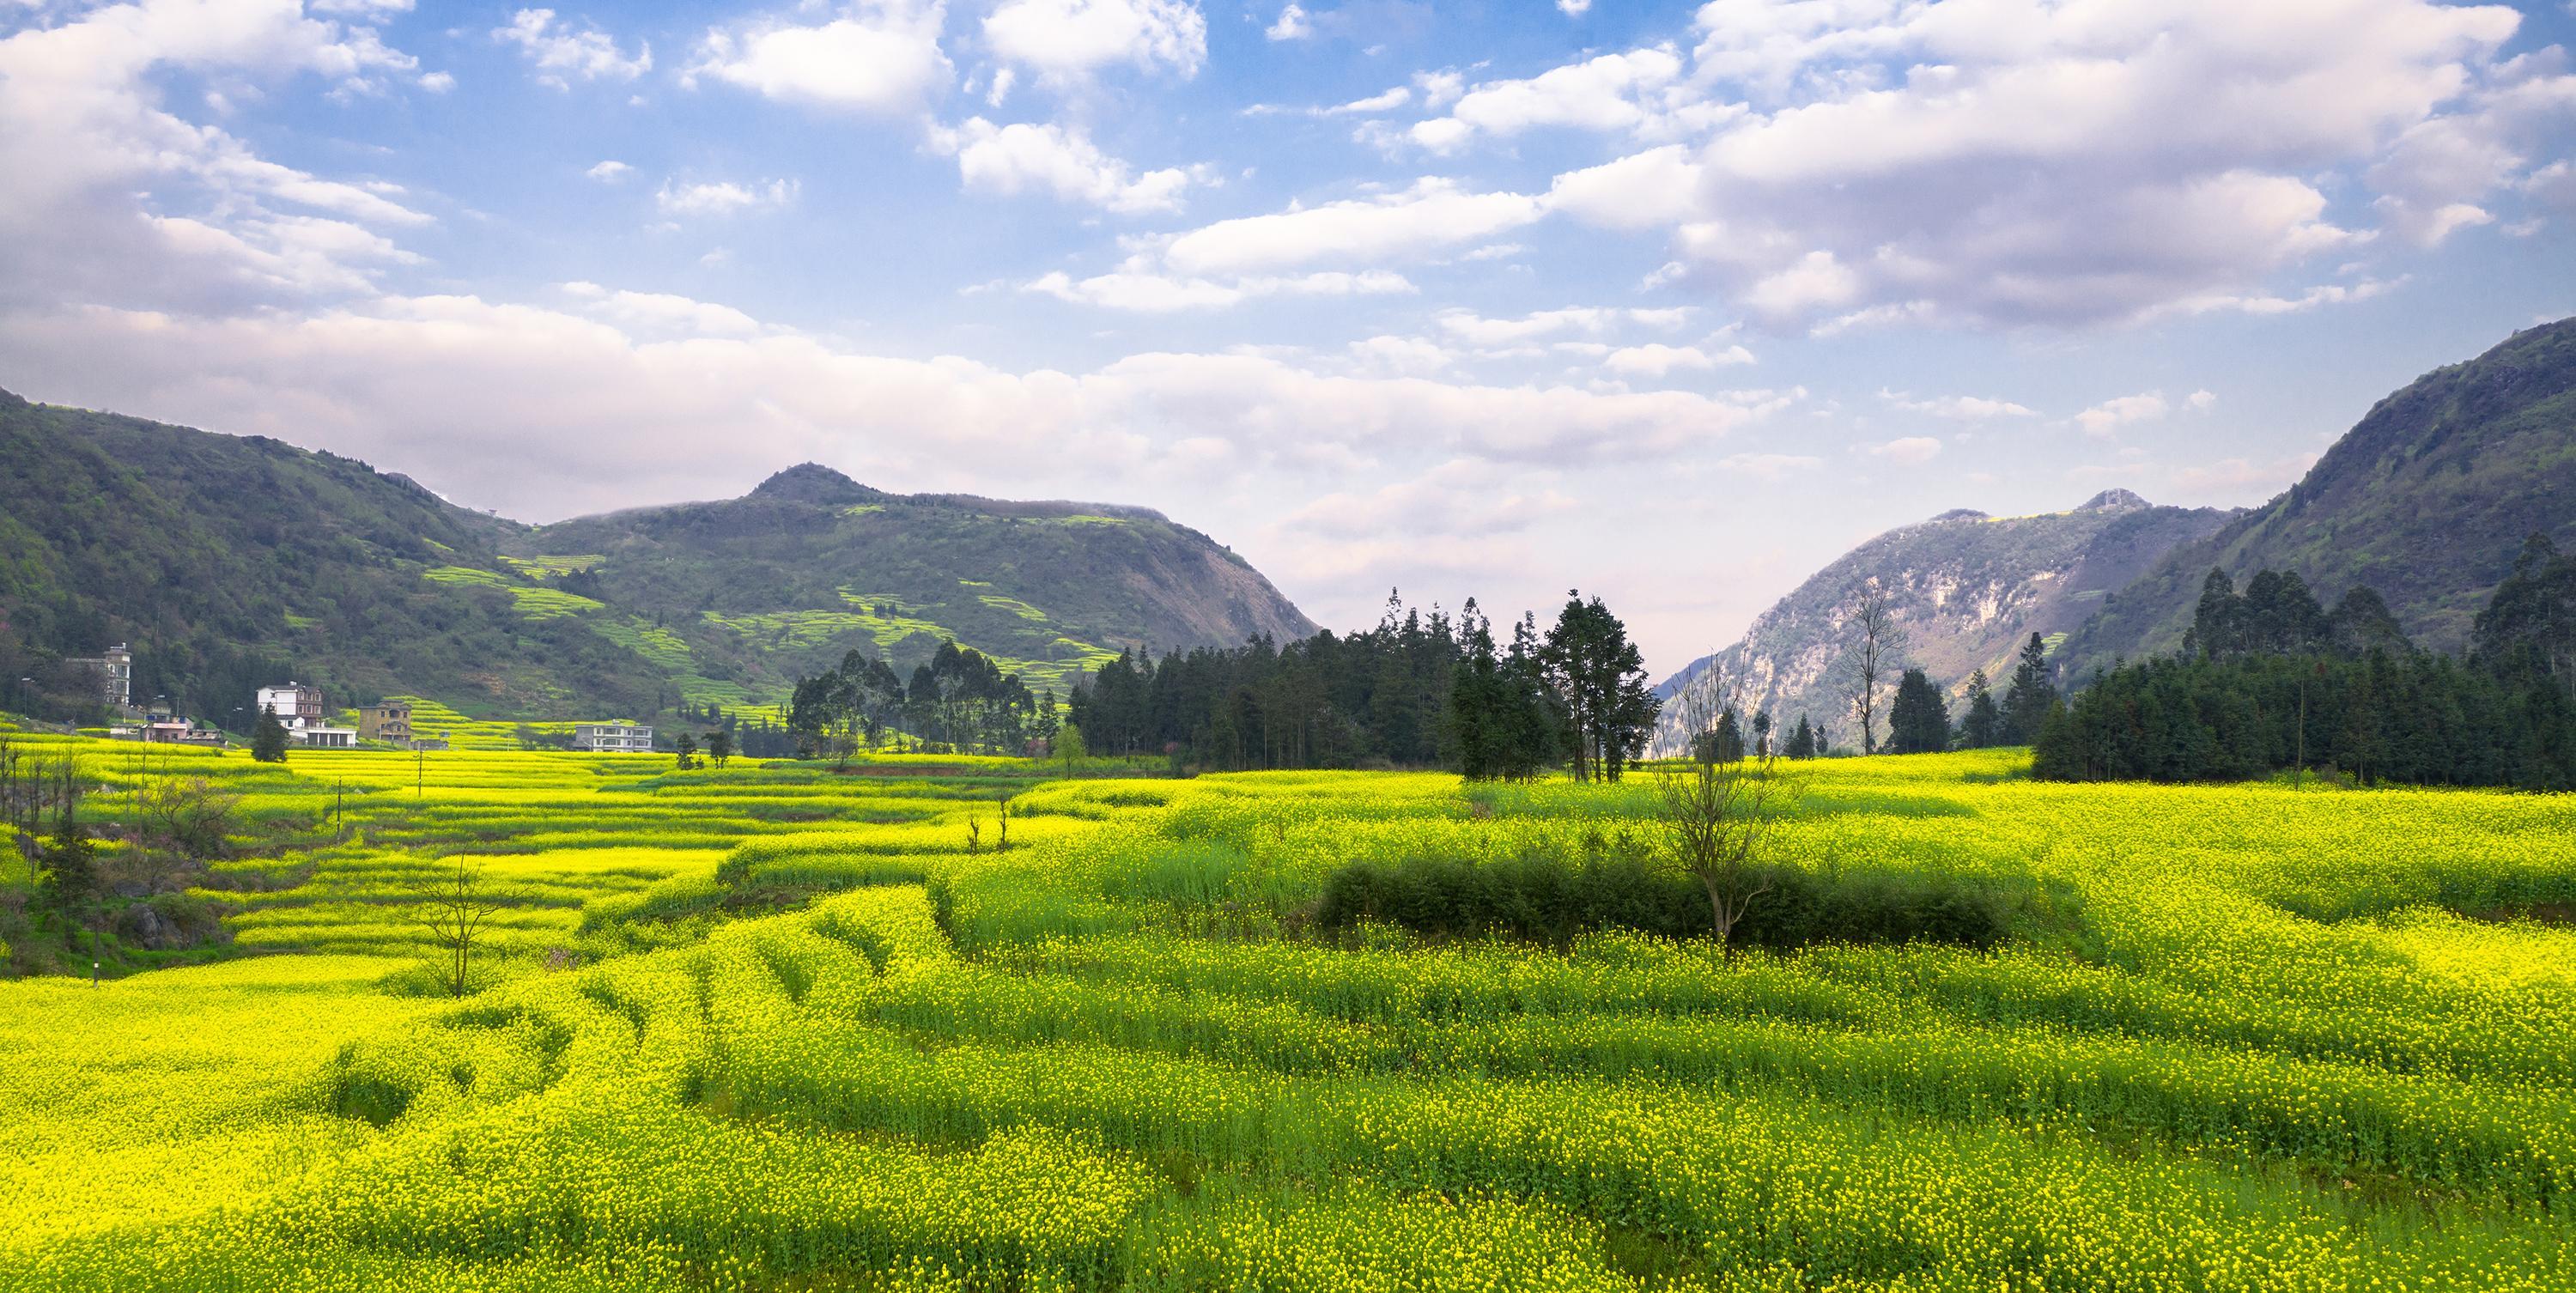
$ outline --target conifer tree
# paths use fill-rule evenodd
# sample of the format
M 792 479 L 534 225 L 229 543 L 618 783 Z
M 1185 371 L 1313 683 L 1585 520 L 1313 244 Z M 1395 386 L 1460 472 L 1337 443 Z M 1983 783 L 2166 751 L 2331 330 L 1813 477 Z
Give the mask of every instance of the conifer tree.
M 2046 660 L 2046 642 L 2039 633 L 2033 631 L 2022 649 L 2003 704 L 2003 738 L 2006 744 L 2021 745 L 2035 743 L 2050 708 L 2058 699 Z
M 254 728 L 251 748 L 254 761 L 276 763 L 286 762 L 288 739 L 286 729 L 270 707 L 264 705 Z
M 1987 748 L 1998 744 L 2001 738 L 2002 718 L 1991 691 L 1989 680 L 1983 670 L 1979 669 L 1973 673 L 1968 686 L 1968 709 L 1962 720 L 1959 742 L 1962 748 L 1973 749 Z
M 1890 710 L 1890 751 L 1901 754 L 1938 752 L 1948 748 L 1949 726 L 1946 702 L 1921 669 L 1909 668 L 1903 672 Z

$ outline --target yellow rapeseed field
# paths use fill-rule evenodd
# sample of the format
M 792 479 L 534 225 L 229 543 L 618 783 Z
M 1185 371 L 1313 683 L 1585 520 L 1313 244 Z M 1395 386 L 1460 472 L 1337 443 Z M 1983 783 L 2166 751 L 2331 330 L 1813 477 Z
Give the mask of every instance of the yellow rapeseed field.
M 288 766 L 81 746 L 101 815 L 146 779 L 202 775 L 237 789 L 257 837 L 206 884 L 237 936 L 229 959 L 110 979 L 0 982 L 0 1287 L 13 1290 L 888 1289 L 2562 1290 L 2576 1287 L 2576 932 L 2576 800 L 2479 792 L 2039 784 L 2015 751 L 1809 763 L 1799 815 L 1773 837 L 1783 867 L 2033 879 L 2049 904 L 2001 946 L 1829 945 L 1724 957 L 1706 940 L 1594 931 L 1560 947 L 1317 927 L 1317 896 L 1340 868 L 1434 857 L 1475 865 L 1656 835 L 1653 784 L 1476 786 L 1436 774 L 1347 773 L 1045 780 L 1047 767 L 956 758 L 675 770 L 666 755 L 296 753 Z M 415 884 L 464 858 L 504 908 L 471 996 L 429 991 Z

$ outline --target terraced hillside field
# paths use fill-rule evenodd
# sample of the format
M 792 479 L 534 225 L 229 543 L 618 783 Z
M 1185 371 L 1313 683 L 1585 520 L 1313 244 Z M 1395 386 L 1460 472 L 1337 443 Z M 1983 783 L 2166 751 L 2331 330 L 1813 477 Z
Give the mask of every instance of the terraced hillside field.
M 1792 892 L 1915 912 L 1931 938 L 1718 953 L 1707 938 L 1547 925 L 1565 895 L 1623 876 L 1635 926 L 1655 924 L 1653 785 L 1468 786 L 1439 775 L 1307 774 L 1039 783 L 1027 764 L 885 765 L 854 777 L 796 765 L 681 774 L 666 759 L 460 753 L 414 792 L 408 758 L 299 755 L 286 776 L 215 758 L 205 768 L 305 812 L 354 779 L 351 841 L 314 855 L 302 884 L 238 899 L 241 941 L 279 954 L 87 983 L 0 984 L 0 1195 L 21 1222 L 0 1239 L 0 1283 L 24 1289 L 2551 1289 L 2576 1286 L 2567 1205 L 2576 1176 L 2576 937 L 2552 921 L 2576 895 L 2576 804 L 2545 797 L 2264 785 L 2208 790 L 2035 784 L 2011 752 L 1815 764 L 1776 845 Z M 399 876 L 464 850 L 511 892 L 513 958 L 465 1001 L 419 995 Z M 1541 894 L 1478 918 L 1521 939 L 1434 935 L 1422 894 Z M 1357 875 L 1382 905 L 1350 922 Z M 1006 792 L 1011 848 L 994 849 Z

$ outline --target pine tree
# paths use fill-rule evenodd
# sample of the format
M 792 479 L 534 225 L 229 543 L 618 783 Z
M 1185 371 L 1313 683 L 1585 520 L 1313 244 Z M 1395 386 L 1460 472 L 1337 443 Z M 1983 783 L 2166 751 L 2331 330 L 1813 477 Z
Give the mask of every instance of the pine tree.
M 2033 632 L 2023 647 L 2003 704 L 2003 739 L 2007 744 L 2022 745 L 2035 743 L 2049 711 L 2058 698 L 2046 660 L 2047 644 L 2039 633 Z
M 1486 780 L 1505 776 L 1509 762 L 1506 751 L 1510 739 L 1504 680 L 1489 625 L 1478 612 L 1475 600 L 1469 599 L 1459 621 L 1459 659 L 1452 675 L 1447 716 L 1448 743 L 1455 754 L 1462 777 L 1469 780 Z
M 287 757 L 288 735 L 285 728 L 269 706 L 263 706 L 255 726 L 252 739 L 252 757 L 258 762 L 283 763 Z
M 1945 700 L 1920 668 L 1911 668 L 1903 671 L 1890 711 L 1889 751 L 1900 754 L 1939 752 L 1948 748 L 1949 722 Z
M 1959 743 L 1962 748 L 1977 749 L 1992 747 L 2001 741 L 2002 717 L 1991 692 L 1989 680 L 1981 668 L 1973 673 L 1968 686 L 1968 710 L 1962 721 Z
M 1575 752 L 1577 779 L 1618 781 L 1628 760 L 1642 751 L 1661 706 L 1649 687 L 1639 648 L 1629 640 L 1624 626 L 1597 596 L 1585 601 L 1577 591 L 1571 593 L 1540 654 L 1549 678 L 1571 717 L 1577 744 Z

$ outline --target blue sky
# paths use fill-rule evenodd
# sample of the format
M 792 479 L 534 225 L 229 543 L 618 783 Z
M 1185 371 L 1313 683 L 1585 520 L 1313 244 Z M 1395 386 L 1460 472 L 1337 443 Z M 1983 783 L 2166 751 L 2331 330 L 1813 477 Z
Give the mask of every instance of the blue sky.
M 522 520 L 735 492 L 807 458 L 880 486 L 1154 505 L 1236 547 L 1323 623 L 1365 623 L 1392 585 L 1416 599 L 1516 611 L 1581 585 L 1630 617 L 1659 673 L 1730 639 L 1769 601 L 1864 536 L 1948 509 L 2055 511 L 2113 485 L 2193 506 L 2260 502 L 2391 388 L 2576 306 L 2576 89 L 2569 8 L 2357 0 L 1719 0 L 1705 5 L 1089 0 L 559 6 L 202 0 L 109 5 L 0 0 L 0 385 L 42 400 L 100 406 L 348 453 Z

